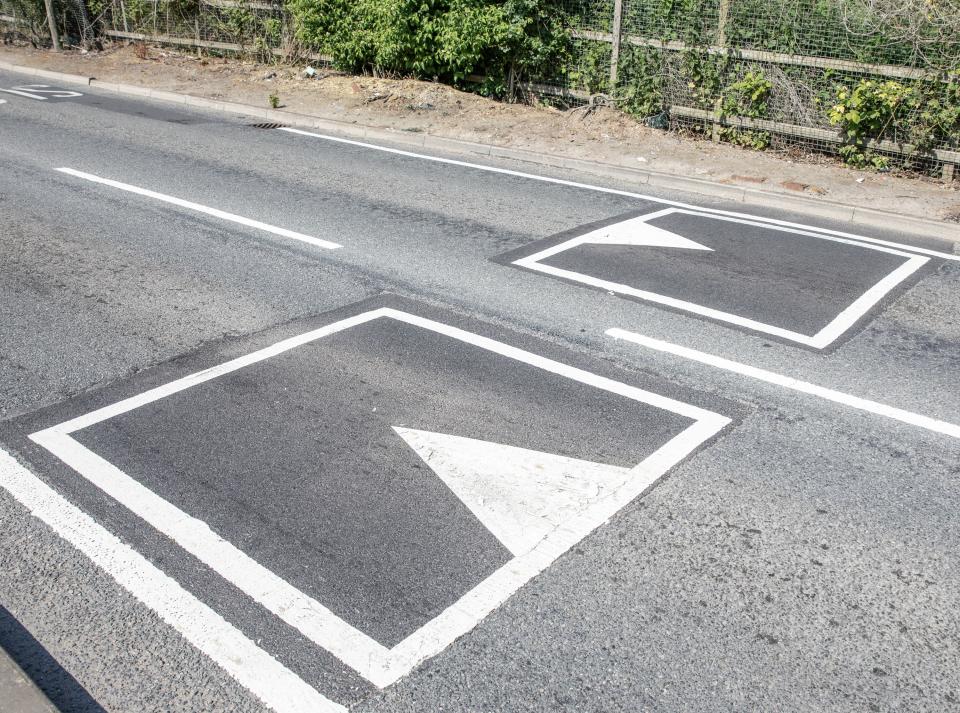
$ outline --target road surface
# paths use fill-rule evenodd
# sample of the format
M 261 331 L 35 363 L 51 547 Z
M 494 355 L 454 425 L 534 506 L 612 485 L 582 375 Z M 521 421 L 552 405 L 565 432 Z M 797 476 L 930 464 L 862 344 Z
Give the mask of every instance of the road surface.
M 0 478 L 0 643 L 62 711 L 721 711 L 725 710 L 940 711 L 960 708 L 960 488 L 960 257 L 949 242 L 841 225 L 680 194 L 657 193 L 511 162 L 484 163 L 278 128 L 89 91 L 44 86 L 11 72 L 0 77 Z

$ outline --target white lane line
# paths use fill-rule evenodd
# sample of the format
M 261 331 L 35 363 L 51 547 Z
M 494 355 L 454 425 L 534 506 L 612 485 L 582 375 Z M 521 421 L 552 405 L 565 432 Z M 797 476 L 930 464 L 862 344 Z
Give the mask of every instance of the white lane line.
M 861 242 L 886 246 L 954 261 L 960 261 L 960 256 L 930 249 L 813 226 L 776 219 L 717 209 L 713 209 L 643 194 L 497 167 L 435 156 L 354 140 L 287 127 L 280 127 L 278 130 L 328 141 L 370 149 L 387 153 L 490 172 L 559 185 L 654 202 L 721 216 L 727 216 L 741 220 L 755 221 L 759 223 L 828 234 Z
M 607 335 L 616 339 L 622 339 L 645 347 L 677 356 L 796 391 L 819 397 L 842 405 L 889 418 L 941 434 L 960 439 L 960 425 L 936 419 L 806 382 L 790 377 L 699 351 L 618 328 L 606 329 Z
M 11 455 L 0 449 L 0 485 L 35 516 L 105 571 L 137 599 L 154 611 L 189 642 L 212 660 L 269 707 L 278 713 L 346 713 L 347 709 L 322 695 L 245 636 L 237 629 L 145 559 L 19 464 Z
M 280 236 L 296 240 L 327 249 L 334 249 L 343 247 L 339 244 L 296 232 L 199 204 L 139 187 L 61 166 L 57 171 L 79 178 L 158 200 L 184 208 L 257 229 Z

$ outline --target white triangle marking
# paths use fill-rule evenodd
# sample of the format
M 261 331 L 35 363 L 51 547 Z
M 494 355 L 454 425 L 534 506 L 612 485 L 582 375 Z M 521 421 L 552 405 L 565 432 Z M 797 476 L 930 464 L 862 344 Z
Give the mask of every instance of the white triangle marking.
M 709 251 L 713 249 L 674 233 L 647 223 L 643 217 L 638 217 L 598 229 L 580 237 L 581 243 L 598 244 L 661 247 Z
M 554 530 L 618 488 L 628 479 L 631 469 L 463 437 L 399 427 L 393 428 L 514 556 L 519 556 L 529 551 Z

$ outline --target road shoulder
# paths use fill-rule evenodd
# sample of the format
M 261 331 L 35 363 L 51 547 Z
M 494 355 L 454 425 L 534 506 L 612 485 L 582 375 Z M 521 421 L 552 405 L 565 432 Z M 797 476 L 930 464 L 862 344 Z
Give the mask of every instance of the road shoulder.
M 385 89 L 384 80 L 332 76 L 322 81 L 301 79 L 292 68 L 275 68 L 236 61 L 201 69 L 202 61 L 165 51 L 146 65 L 124 49 L 98 55 L 63 56 L 17 48 L 0 49 L 0 69 L 21 72 L 51 81 L 86 85 L 119 95 L 141 97 L 373 142 L 383 142 L 460 156 L 513 160 L 536 166 L 567 170 L 654 189 L 678 190 L 762 208 L 776 208 L 865 227 L 901 231 L 956 242 L 960 232 L 955 216 L 960 214 L 960 194 L 953 185 L 851 170 L 832 163 L 818 164 L 787 160 L 773 153 L 750 152 L 730 146 L 680 138 L 626 121 L 621 115 L 577 120 L 555 110 L 499 103 L 432 83 L 398 80 Z M 272 92 L 280 93 L 283 107 L 271 110 L 261 98 Z M 328 96 L 332 85 L 347 83 L 346 95 Z M 426 91 L 437 105 L 415 100 Z M 403 105 L 387 105 L 400 91 Z M 480 124 L 491 124 L 488 131 L 479 131 Z

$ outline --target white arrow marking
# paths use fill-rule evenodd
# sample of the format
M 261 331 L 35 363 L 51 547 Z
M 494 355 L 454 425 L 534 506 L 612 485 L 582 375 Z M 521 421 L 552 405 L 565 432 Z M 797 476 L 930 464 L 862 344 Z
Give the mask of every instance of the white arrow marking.
M 46 97 L 22 91 L 15 89 L 0 89 L 0 91 L 11 94 L 25 97 L 37 100 L 46 100 Z
M 399 427 L 393 428 L 514 556 L 520 556 L 530 551 L 548 535 L 600 500 L 620 488 L 629 477 L 631 469 L 463 437 Z
M 707 251 L 712 251 L 713 249 L 682 236 L 650 224 L 646 220 L 650 216 L 643 216 L 604 227 L 581 236 L 579 242 L 591 244 L 621 245 L 676 248 Z
M 53 98 L 71 98 L 84 96 L 82 93 L 67 90 L 53 89 L 49 88 L 49 85 L 37 84 L 27 85 L 17 86 L 10 89 L 0 89 L 0 91 L 38 100 L 45 100 L 49 97 L 42 95 L 48 95 Z

